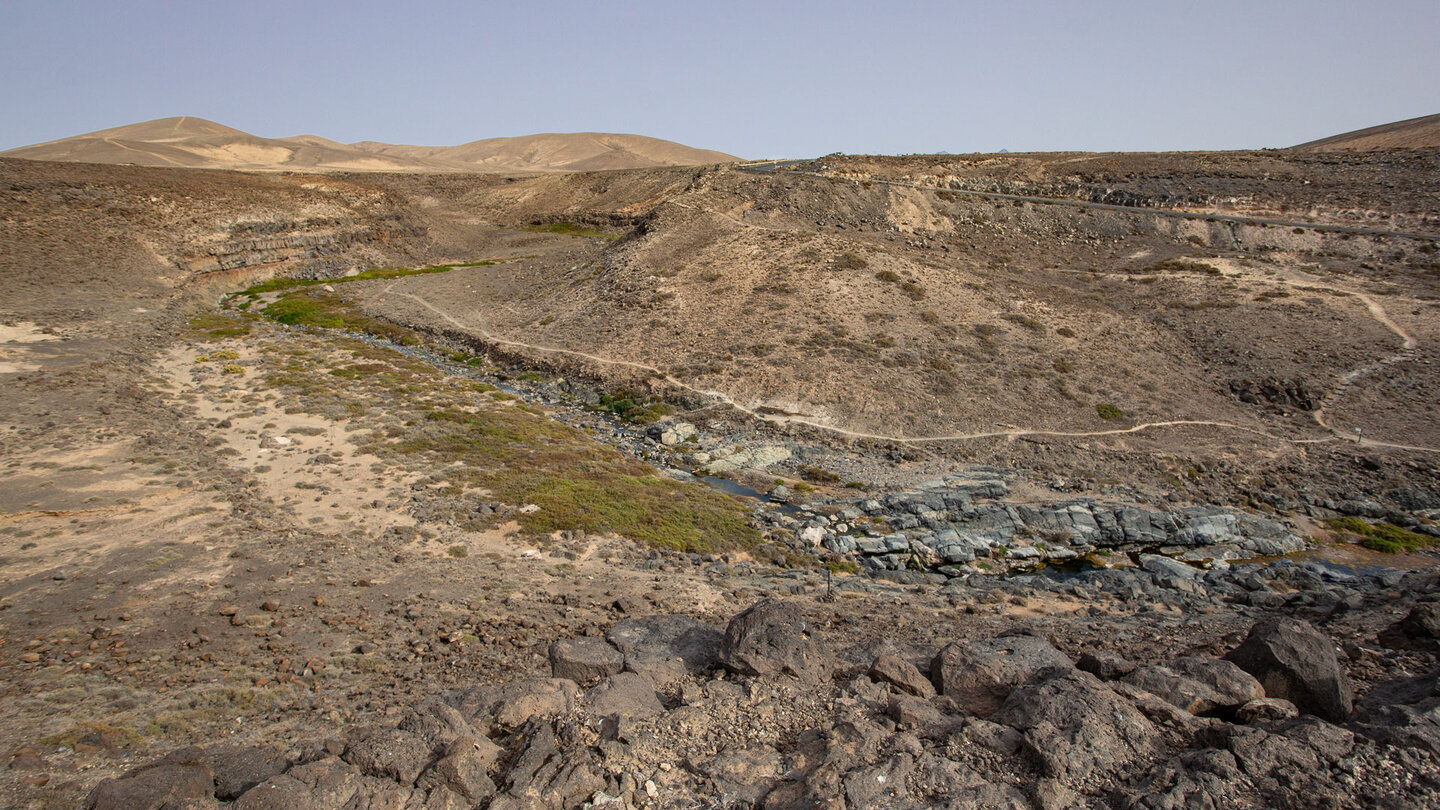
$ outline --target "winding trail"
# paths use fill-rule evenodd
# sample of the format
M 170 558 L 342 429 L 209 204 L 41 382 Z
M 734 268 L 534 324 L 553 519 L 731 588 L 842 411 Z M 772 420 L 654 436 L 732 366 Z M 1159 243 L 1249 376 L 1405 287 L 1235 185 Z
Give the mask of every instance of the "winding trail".
M 1278 442 L 1301 445 L 1342 441 L 1338 435 L 1315 439 L 1292 439 L 1252 427 L 1226 422 L 1206 420 L 1170 420 L 1143 423 L 1129 427 L 1098 431 L 1057 431 L 1020 428 L 957 434 L 913 437 L 885 435 L 850 430 L 791 416 L 778 415 L 742 405 L 723 392 L 695 387 L 676 379 L 661 369 L 643 363 L 607 358 L 580 351 L 540 345 L 499 337 L 484 329 L 478 312 L 473 313 L 471 323 L 466 323 L 420 296 L 394 289 L 398 282 L 393 282 L 370 300 L 392 295 L 414 301 L 455 327 L 499 346 L 575 358 L 603 365 L 632 369 L 648 373 L 679 389 L 717 400 L 754 419 L 778 425 L 801 425 L 848 438 L 910 444 L 956 442 L 1000 438 L 1011 440 L 1029 436 L 1040 437 L 1077 438 L 1117 436 L 1170 427 L 1213 427 L 1250 433 Z M 1367 439 L 1365 445 L 1423 452 L 1440 453 L 1440 449 L 1380 442 Z M 1385 316 L 1381 321 L 1404 336 L 1404 333 Z M 1383 316 L 1383 310 L 1363 295 L 1363 299 Z
M 1416 339 L 1391 319 L 1381 305 L 1368 295 L 1350 290 L 1342 290 L 1363 302 L 1373 318 L 1402 339 L 1401 350 L 1397 353 L 1359 367 L 1345 374 L 1324 398 L 1312 415 L 1316 422 L 1339 437 L 1341 433 L 1327 421 L 1325 410 L 1343 395 L 1356 380 L 1389 366 L 1418 356 Z M 1361 440 L 1361 444 L 1374 444 L 1368 440 Z M 1285 280 L 1286 284 L 1295 284 L 1290 280 Z

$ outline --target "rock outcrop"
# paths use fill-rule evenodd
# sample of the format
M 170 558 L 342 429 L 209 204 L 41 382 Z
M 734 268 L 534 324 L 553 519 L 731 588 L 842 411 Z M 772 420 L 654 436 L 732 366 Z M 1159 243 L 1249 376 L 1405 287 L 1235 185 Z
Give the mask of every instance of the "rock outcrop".
M 1345 728 L 1313 714 L 1350 714 L 1332 643 L 1315 627 L 1289 619 L 1261 621 L 1225 660 L 1198 654 L 1136 664 L 1102 650 L 1082 657 L 1079 669 L 1049 640 L 1022 633 L 951 642 L 934 655 L 930 682 L 911 661 L 912 654 L 885 642 L 857 669 L 836 663 L 866 655 L 861 648 L 836 656 L 798 601 L 768 599 L 733 617 L 725 633 L 680 615 L 639 617 L 618 621 L 608 638 L 557 640 L 549 647 L 555 672 L 598 683 L 583 693 L 569 678 L 534 679 L 462 690 L 419 703 L 390 726 L 353 727 L 342 736 L 289 749 L 225 745 L 181 749 L 94 788 L 87 805 L 94 810 L 185 808 L 469 808 L 554 810 L 688 806 L 790 808 L 1096 808 L 1434 806 L 1440 799 L 1436 674 L 1378 685 L 1363 701 L 1360 720 Z M 679 667 L 669 692 L 638 670 L 673 658 Z

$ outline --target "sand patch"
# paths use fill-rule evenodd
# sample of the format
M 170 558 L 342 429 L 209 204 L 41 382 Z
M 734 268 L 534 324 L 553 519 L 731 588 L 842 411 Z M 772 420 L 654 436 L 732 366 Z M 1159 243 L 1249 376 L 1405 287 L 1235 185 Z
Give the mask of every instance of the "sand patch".
M 31 322 L 20 321 L 12 324 L 0 324 L 0 343 L 29 343 L 62 339 L 59 335 L 45 332 L 43 327 Z

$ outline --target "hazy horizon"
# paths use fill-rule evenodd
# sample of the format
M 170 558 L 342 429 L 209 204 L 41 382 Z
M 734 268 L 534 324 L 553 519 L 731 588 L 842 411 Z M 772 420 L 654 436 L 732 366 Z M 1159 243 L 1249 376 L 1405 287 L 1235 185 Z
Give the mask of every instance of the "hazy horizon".
M 1154 151 L 1282 147 L 1343 132 L 1440 112 L 1440 51 L 1431 44 L 1440 27 L 1440 4 L 1400 1 L 1355 5 L 1329 0 L 1306 4 L 1221 2 L 1178 6 L 1134 2 L 977 4 L 733 3 L 717 9 L 649 3 L 603 6 L 565 2 L 532 8 L 439 2 L 404 8 L 373 2 L 285 4 L 63 3 L 17 0 L 0 8 L 0 62 L 11 79 L 0 92 L 9 115 L 0 123 L 1 150 L 159 118 L 194 115 L 267 138 L 311 134 L 347 143 L 363 140 L 439 146 L 545 132 L 623 132 L 749 157 L 813 156 L 835 152 L 885 154 L 1012 151 Z

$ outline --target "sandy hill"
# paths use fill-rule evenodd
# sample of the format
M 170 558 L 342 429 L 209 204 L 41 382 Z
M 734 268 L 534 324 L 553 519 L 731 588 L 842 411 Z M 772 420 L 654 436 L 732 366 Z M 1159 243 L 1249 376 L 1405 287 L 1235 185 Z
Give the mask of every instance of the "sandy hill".
M 1440 147 L 1440 113 L 1353 131 L 1297 145 L 1292 149 L 1308 151 L 1341 150 L 1362 150 L 1397 148 L 1419 148 Z
M 355 143 L 353 147 L 389 156 L 442 161 L 463 166 L 471 170 L 499 171 L 530 170 L 544 171 L 646 168 L 663 165 L 689 165 L 730 162 L 737 158 L 720 152 L 696 149 L 669 141 L 637 135 L 598 133 L 547 134 L 485 139 L 450 147 L 434 147 L 395 145 L 372 142 Z
M 370 142 L 344 144 L 311 134 L 277 139 L 259 137 L 200 118 L 174 117 L 104 130 L 6 151 L 5 156 L 35 160 L 237 170 L 441 172 L 470 171 L 576 171 L 732 162 L 738 158 L 717 151 L 696 149 L 672 142 L 635 135 L 595 133 L 547 134 L 481 140 L 450 147 L 409 146 Z

